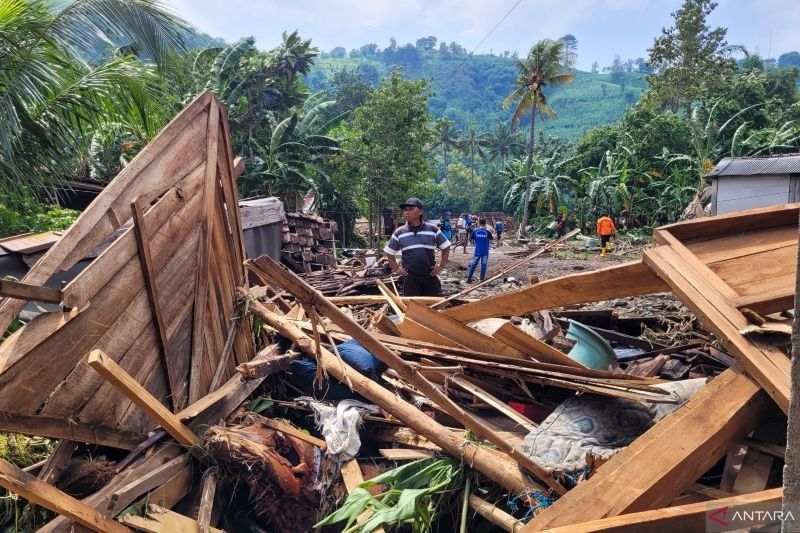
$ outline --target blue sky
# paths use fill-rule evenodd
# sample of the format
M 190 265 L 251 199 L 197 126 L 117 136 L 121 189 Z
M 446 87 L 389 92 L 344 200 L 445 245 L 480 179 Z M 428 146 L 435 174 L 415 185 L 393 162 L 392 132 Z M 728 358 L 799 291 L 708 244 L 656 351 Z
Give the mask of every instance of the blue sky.
M 259 48 L 268 49 L 279 43 L 281 31 L 299 29 L 302 36 L 325 52 L 339 45 L 349 49 L 373 42 L 385 49 L 391 36 L 401 45 L 430 34 L 448 42 L 455 40 L 471 52 L 518 0 L 224 0 L 171 0 L 172 9 L 206 33 L 232 42 L 243 36 L 255 36 Z M 646 57 L 647 49 L 663 27 L 672 24 L 671 13 L 680 6 L 681 0 L 522 0 L 510 15 L 478 49 L 478 53 L 512 51 L 526 52 L 534 42 L 546 37 L 556 38 L 571 32 L 578 40 L 578 68 L 588 70 L 595 60 L 602 66 L 610 65 L 616 53 L 624 59 Z M 771 47 L 773 58 L 786 51 L 800 50 L 800 0 L 719 0 L 719 5 L 710 18 L 710 24 L 728 27 L 728 43 L 742 45 L 766 57 Z

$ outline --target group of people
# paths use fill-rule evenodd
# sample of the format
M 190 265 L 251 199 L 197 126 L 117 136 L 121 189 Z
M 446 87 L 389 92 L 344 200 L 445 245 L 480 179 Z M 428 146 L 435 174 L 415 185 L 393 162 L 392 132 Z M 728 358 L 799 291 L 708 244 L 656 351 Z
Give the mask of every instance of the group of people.
M 399 206 L 403 213 L 406 223 L 394 230 L 384 250 L 393 273 L 403 277 L 403 296 L 440 296 L 441 284 L 438 275 L 448 263 L 453 236 L 453 225 L 448 213 L 440 218 L 439 223 L 435 225 L 424 220 L 424 206 L 418 198 L 411 198 Z M 485 280 L 489 253 L 494 236 L 485 219 L 474 215 L 462 214 L 456 223 L 457 233 L 456 246 L 462 246 L 465 254 L 467 244 L 471 242 L 474 246 L 474 253 L 468 269 L 467 282 L 471 283 L 478 265 L 480 269 L 479 280 Z M 596 231 L 601 243 L 601 256 L 605 256 L 610 249 L 610 240 L 617 230 L 609 214 L 598 219 Z M 567 221 L 564 213 L 558 213 L 556 220 L 556 231 L 559 238 L 566 234 Z M 503 232 L 503 222 L 498 220 L 494 227 L 499 243 Z M 438 248 L 442 252 L 438 264 L 435 252 Z M 402 265 L 398 264 L 396 256 L 402 253 Z

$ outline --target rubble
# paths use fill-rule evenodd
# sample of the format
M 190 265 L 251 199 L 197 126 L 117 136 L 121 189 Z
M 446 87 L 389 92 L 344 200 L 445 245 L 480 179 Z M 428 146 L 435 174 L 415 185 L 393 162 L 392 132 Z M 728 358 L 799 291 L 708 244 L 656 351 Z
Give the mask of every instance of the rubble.
M 76 525 L 100 531 L 201 529 L 305 531 L 340 519 L 367 529 L 393 525 L 391 516 L 433 524 L 444 507 L 510 531 L 636 529 L 673 530 L 703 524 L 705 510 L 779 501 L 790 378 L 785 346 L 795 293 L 798 205 L 772 207 L 659 227 L 642 259 L 538 282 L 475 300 L 464 299 L 477 285 L 446 298 L 403 298 L 383 266 L 355 258 L 337 262 L 332 223 L 306 215 L 288 214 L 281 265 L 265 256 L 246 261 L 234 181 L 241 167 L 233 157 L 224 106 L 206 92 L 186 108 L 132 161 L 20 282 L 0 284 L 0 322 L 5 328 L 28 300 L 44 299 L 60 307 L 33 320 L 0 343 L 0 431 L 58 439 L 47 461 L 27 471 L 0 459 L 0 486 L 54 513 L 42 531 L 65 531 Z M 335 390 L 372 406 L 353 418 L 329 407 L 329 418 L 348 416 L 347 435 L 357 431 L 361 444 L 328 426 L 320 433 L 309 408 Z M 616 363 L 597 371 L 577 362 L 566 329 L 573 320 L 606 343 Z M 48 278 L 72 266 L 113 233 L 119 236 L 64 288 L 43 290 Z M 374 360 L 370 365 L 348 358 L 340 344 L 354 339 Z M 555 240 L 526 254 L 496 278 L 560 245 Z M 301 383 L 298 364 L 311 371 L 309 383 Z M 388 466 L 418 460 L 401 469 Z

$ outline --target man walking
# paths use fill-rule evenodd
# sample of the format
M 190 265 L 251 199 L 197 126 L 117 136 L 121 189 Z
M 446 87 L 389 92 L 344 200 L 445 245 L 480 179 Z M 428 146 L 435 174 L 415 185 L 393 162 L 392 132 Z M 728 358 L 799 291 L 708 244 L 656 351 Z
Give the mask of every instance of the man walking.
M 502 239 L 502 235 L 504 230 L 504 226 L 502 220 L 498 219 L 495 222 L 495 230 L 497 235 L 498 245 Z
M 616 230 L 615 226 L 611 217 L 610 219 L 610 213 L 605 216 L 600 217 L 597 221 L 596 228 L 597 234 L 600 238 L 601 242 L 601 247 L 600 256 L 603 257 L 610 250 L 610 246 L 609 242 L 611 237 L 615 234 Z
M 466 282 L 471 283 L 474 272 L 479 261 L 481 264 L 480 280 L 484 281 L 488 264 L 489 244 L 493 237 L 491 231 L 486 228 L 486 218 L 481 218 L 478 222 L 478 226 L 473 230 L 474 254 L 473 258 L 470 263 Z
M 393 272 L 403 277 L 403 296 L 439 296 L 441 292 L 441 285 L 438 275 L 447 264 L 451 243 L 436 226 L 423 220 L 424 206 L 418 198 L 411 198 L 399 206 L 403 211 L 406 224 L 396 229 L 383 251 L 386 255 L 390 266 Z M 435 260 L 435 248 L 441 249 L 441 261 L 437 264 Z M 398 266 L 396 254 L 402 254 L 402 266 Z

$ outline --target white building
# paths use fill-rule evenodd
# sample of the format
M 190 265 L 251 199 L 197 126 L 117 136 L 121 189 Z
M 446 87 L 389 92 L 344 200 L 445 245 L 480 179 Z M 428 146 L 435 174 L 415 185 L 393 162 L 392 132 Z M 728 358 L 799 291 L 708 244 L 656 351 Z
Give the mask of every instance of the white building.
M 759 207 L 796 202 L 800 201 L 800 192 L 798 192 L 798 181 L 800 181 L 800 153 L 760 157 L 724 158 L 706 175 L 712 186 L 712 214 L 722 214 Z

